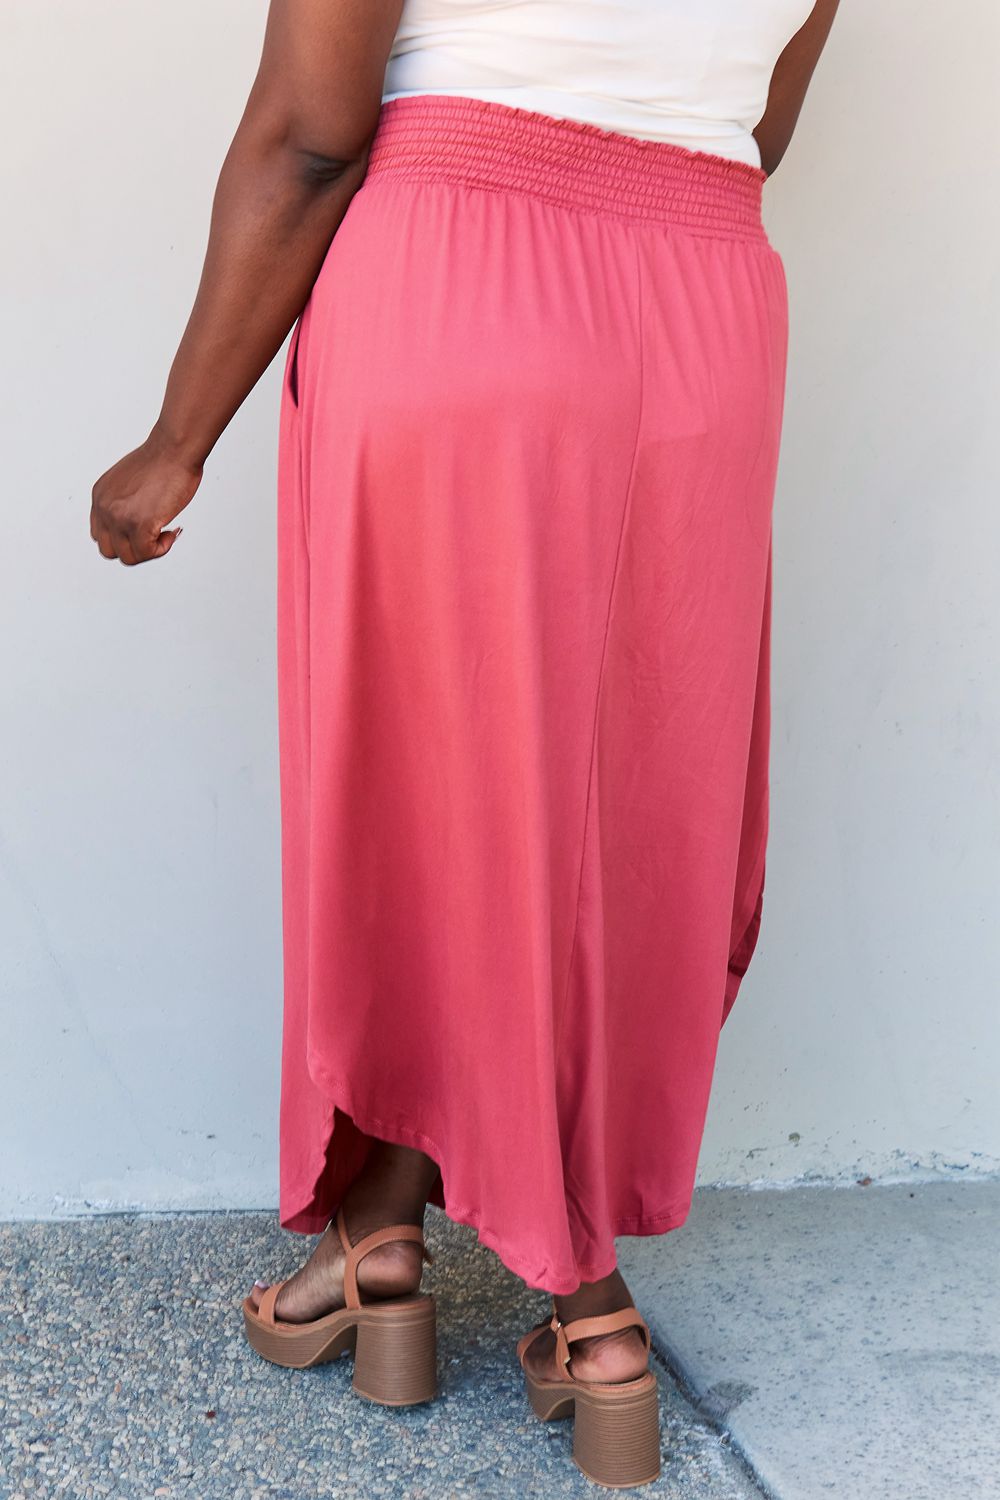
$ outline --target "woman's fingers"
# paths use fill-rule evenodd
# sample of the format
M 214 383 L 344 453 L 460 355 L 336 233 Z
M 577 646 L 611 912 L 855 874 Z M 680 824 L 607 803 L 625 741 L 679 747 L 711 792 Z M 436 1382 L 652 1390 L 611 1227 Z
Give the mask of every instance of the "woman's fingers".
M 124 565 L 131 566 L 141 560 L 134 547 L 131 538 L 127 533 L 117 538 L 117 546 L 118 558 Z
M 155 550 L 152 555 L 158 557 L 165 555 L 173 545 L 180 534 L 183 528 L 177 528 L 171 531 L 164 531 L 160 533 L 155 545 Z
M 125 564 L 131 566 L 161 557 L 169 550 L 176 538 L 177 531 L 165 532 L 147 524 L 142 526 L 134 526 L 125 532 L 120 539 L 118 554 L 119 560 Z
M 91 535 L 96 542 L 101 555 L 108 560 L 116 560 L 118 555 L 107 528 L 93 523 L 91 529 Z
M 163 555 L 172 544 L 175 533 L 163 533 L 144 537 L 136 527 L 126 530 L 99 524 L 96 529 L 92 526 L 92 535 L 97 542 L 102 556 L 110 560 L 118 560 L 128 567 Z

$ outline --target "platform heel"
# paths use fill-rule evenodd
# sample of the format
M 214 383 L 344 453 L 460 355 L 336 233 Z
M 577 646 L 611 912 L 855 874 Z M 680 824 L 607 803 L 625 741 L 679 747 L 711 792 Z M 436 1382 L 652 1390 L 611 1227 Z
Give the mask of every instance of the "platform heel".
M 634 1307 L 616 1313 L 562 1323 L 556 1315 L 535 1327 L 518 1342 L 517 1351 L 524 1373 L 528 1397 L 533 1411 L 542 1421 L 573 1417 L 573 1459 L 584 1474 L 594 1482 L 610 1488 L 633 1488 L 654 1482 L 661 1473 L 661 1452 L 658 1381 L 652 1369 L 633 1381 L 607 1384 L 576 1380 L 569 1368 L 571 1340 L 595 1336 L 634 1326 L 641 1329 L 648 1353 L 651 1342 L 648 1326 Z M 523 1364 L 526 1348 L 547 1328 L 556 1334 L 559 1378 L 538 1381 Z
M 416 1225 L 395 1225 L 375 1231 L 351 1246 L 341 1208 L 337 1216 L 337 1227 L 345 1253 L 344 1287 L 345 1307 L 305 1324 L 277 1321 L 274 1307 L 283 1282 L 266 1287 L 256 1308 L 249 1297 L 242 1303 L 247 1341 L 265 1360 L 287 1367 L 302 1369 L 333 1361 L 349 1351 L 354 1353 L 353 1391 L 364 1399 L 389 1406 L 405 1406 L 429 1401 L 437 1394 L 436 1308 L 433 1296 L 426 1293 L 362 1303 L 357 1282 L 357 1268 L 364 1256 L 381 1244 L 404 1240 L 419 1243 L 425 1261 L 433 1260 Z
M 398 1306 L 398 1310 L 374 1309 L 375 1315 L 358 1322 L 354 1363 L 353 1390 L 367 1400 L 390 1406 L 412 1405 L 432 1400 L 437 1392 L 436 1311 L 433 1296 L 420 1297 L 411 1307 Z
M 634 1487 L 656 1480 L 660 1472 L 659 1398 L 655 1376 L 651 1373 L 632 1388 L 609 1386 L 603 1388 L 600 1398 L 581 1390 L 576 1393 L 573 1441 L 573 1457 L 579 1468 L 594 1481 L 609 1487 Z

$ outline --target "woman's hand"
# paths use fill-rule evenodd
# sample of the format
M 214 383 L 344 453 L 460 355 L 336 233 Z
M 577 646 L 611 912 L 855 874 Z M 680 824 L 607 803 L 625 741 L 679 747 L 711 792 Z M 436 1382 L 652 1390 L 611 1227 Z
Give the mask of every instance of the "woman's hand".
M 183 529 L 163 530 L 190 502 L 201 483 L 202 469 L 166 450 L 152 434 L 141 446 L 127 454 L 101 476 L 93 486 L 90 531 L 103 557 L 131 565 L 165 556 Z

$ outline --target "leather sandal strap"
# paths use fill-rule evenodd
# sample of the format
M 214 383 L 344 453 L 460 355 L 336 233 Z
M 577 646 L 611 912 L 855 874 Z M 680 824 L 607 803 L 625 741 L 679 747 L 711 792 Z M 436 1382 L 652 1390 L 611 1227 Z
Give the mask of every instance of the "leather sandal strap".
M 571 1355 L 569 1344 L 579 1338 L 595 1337 L 619 1331 L 632 1326 L 640 1328 L 648 1354 L 651 1346 L 651 1336 L 647 1323 L 634 1305 L 609 1314 L 577 1319 L 564 1324 L 554 1312 L 550 1325 L 556 1337 L 557 1367 L 562 1378 L 572 1381 L 573 1377 L 568 1368 Z
M 342 1205 L 337 1212 L 337 1230 L 345 1251 L 344 1290 L 346 1307 L 352 1311 L 362 1307 L 357 1281 L 357 1269 L 360 1262 L 370 1251 L 385 1243 L 407 1241 L 420 1244 L 424 1261 L 431 1263 L 433 1259 L 425 1244 L 422 1230 L 418 1226 L 405 1224 L 385 1227 L 372 1232 L 352 1246 L 347 1233 Z
M 524 1367 L 524 1358 L 527 1348 L 546 1330 L 550 1329 L 550 1322 L 548 1319 L 535 1325 L 518 1339 L 516 1346 L 516 1353 L 519 1361 Z
M 277 1283 L 271 1284 L 262 1292 L 258 1306 L 258 1315 L 267 1325 L 274 1326 L 276 1322 L 275 1311 L 275 1304 L 277 1297 L 285 1283 L 283 1280 Z

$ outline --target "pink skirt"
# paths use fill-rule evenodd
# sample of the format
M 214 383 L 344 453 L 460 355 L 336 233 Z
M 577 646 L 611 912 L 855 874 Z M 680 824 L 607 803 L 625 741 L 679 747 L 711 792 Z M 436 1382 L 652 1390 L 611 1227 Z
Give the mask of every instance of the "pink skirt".
M 280 1221 L 291 1231 L 322 1231 L 375 1138 L 422 1149 L 441 1167 L 435 1200 L 530 1286 L 565 1294 L 615 1269 L 615 1236 L 660 1234 L 681 1225 L 689 1209 L 720 1034 L 754 950 L 761 916 L 768 810 L 771 523 L 785 384 L 787 296 L 783 264 L 761 224 L 762 168 L 467 96 L 415 95 L 383 104 L 366 178 L 341 223 L 287 349 L 280 419 L 278 507 L 278 648 L 285 1002 L 280 1135 Z

